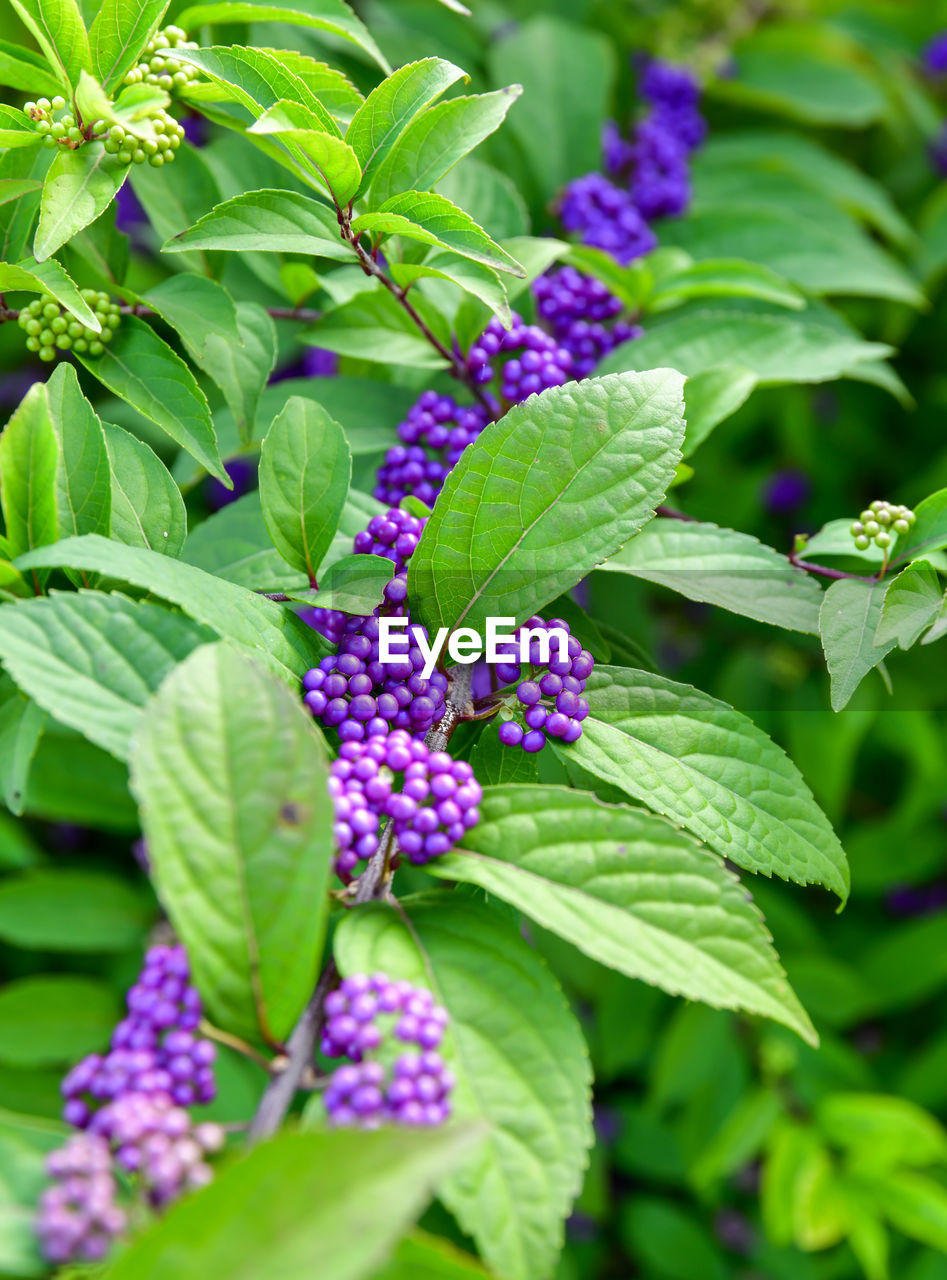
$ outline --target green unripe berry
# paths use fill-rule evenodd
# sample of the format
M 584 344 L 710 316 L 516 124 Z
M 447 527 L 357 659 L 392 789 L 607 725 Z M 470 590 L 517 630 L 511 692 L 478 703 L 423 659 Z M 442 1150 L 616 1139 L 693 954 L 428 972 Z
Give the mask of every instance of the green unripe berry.
M 38 335 L 42 330 L 42 324 L 37 318 L 29 318 L 23 326 L 27 334 L 32 335 Z
M 61 333 L 56 340 L 56 347 L 62 350 L 69 350 L 72 346 L 72 339 L 67 333 Z
M 47 112 L 51 109 L 52 105 L 49 99 L 42 98 L 37 100 L 36 105 L 43 111 Z
M 172 77 L 172 84 L 179 87 L 188 83 L 189 78 L 186 72 L 182 71 L 176 71 Z
M 878 522 L 884 526 L 889 525 L 893 519 L 893 515 L 890 509 L 886 507 L 878 509 L 877 518 Z
M 160 135 L 164 133 L 166 128 L 164 119 L 157 117 L 152 122 L 154 132 L 156 135 Z
M 870 537 L 875 537 L 880 531 L 880 526 L 876 520 L 872 519 L 865 522 L 864 528 L 866 534 Z
M 40 343 L 38 337 L 32 335 L 26 338 L 26 345 L 27 349 L 32 352 L 38 352 L 40 348 Z
M 872 520 L 874 516 L 873 510 L 869 509 L 865 509 L 860 514 L 859 518 L 863 523 Z
M 58 139 L 65 137 L 66 131 L 64 125 L 58 122 L 50 126 L 49 136 Z
M 162 134 L 157 137 L 157 146 L 160 151 L 167 151 L 170 147 L 170 140 L 166 135 Z
M 24 104 L 23 109 L 24 113 L 29 115 L 37 110 L 37 103 L 29 101 Z
M 119 142 L 125 137 L 125 130 L 119 125 L 112 125 L 109 130 L 109 137 L 114 141 Z
M 140 148 L 136 148 L 132 155 L 132 162 L 139 165 L 145 162 L 147 158 L 145 151 Z
M 104 343 L 109 342 L 113 336 L 113 331 L 108 327 L 103 327 L 99 336 L 99 340 Z
M 891 536 L 887 531 L 883 530 L 876 535 L 875 540 L 876 543 L 879 547 L 886 548 L 891 544 Z
M 180 148 L 181 140 L 179 135 L 175 134 L 169 138 L 169 144 L 171 151 L 175 151 Z
M 44 316 L 49 319 L 51 319 L 60 314 L 60 308 L 58 304 L 50 300 L 44 303 L 42 311 Z
M 66 331 L 70 337 L 75 338 L 81 337 L 84 331 L 84 326 L 75 320 L 69 323 Z
M 163 153 L 160 152 L 149 157 L 149 164 L 154 167 L 160 167 L 165 163 Z
M 866 550 L 870 544 L 870 539 L 865 534 L 861 534 L 855 537 L 855 545 L 858 550 Z
M 854 521 L 850 527 L 850 531 L 853 536 L 860 536 L 864 531 L 864 526 L 861 521 Z
M 892 527 L 894 531 L 900 534 L 908 532 L 910 526 L 907 520 L 903 518 L 898 518 L 893 523 Z
M 56 145 L 56 141 L 50 134 L 46 134 L 42 139 L 42 145 L 48 149 L 54 148 Z
M 60 95 L 56 95 L 51 101 L 50 105 L 52 109 L 58 110 L 64 108 L 66 104 L 65 98 Z
M 117 155 L 117 158 L 119 162 L 126 165 L 131 163 L 132 157 L 132 153 L 125 150 L 120 150 Z
M 77 353 L 81 354 L 88 352 L 88 341 L 82 337 L 74 339 L 73 350 Z
M 65 317 L 60 315 L 51 320 L 49 327 L 53 333 L 62 333 L 66 332 L 68 326 L 68 322 Z
M 52 362 L 55 358 L 55 348 L 51 346 L 42 346 L 39 350 L 38 354 L 40 359 L 46 362 Z
M 97 356 L 102 354 L 105 348 L 102 342 L 98 340 L 94 340 L 90 342 L 88 351 L 90 355 Z
M 50 328 L 45 328 L 40 331 L 39 337 L 41 345 L 44 346 L 52 346 L 55 338 L 55 334 Z
M 51 126 L 50 122 L 44 119 L 40 119 L 36 124 L 36 129 L 40 134 L 45 135 L 49 134 L 52 126 Z
M 157 153 L 158 149 L 156 141 L 152 139 L 148 139 L 142 142 L 142 150 L 145 152 L 146 156 L 151 156 Z
M 93 122 L 92 131 L 95 134 L 99 134 L 105 132 L 108 126 L 107 121 L 99 119 Z

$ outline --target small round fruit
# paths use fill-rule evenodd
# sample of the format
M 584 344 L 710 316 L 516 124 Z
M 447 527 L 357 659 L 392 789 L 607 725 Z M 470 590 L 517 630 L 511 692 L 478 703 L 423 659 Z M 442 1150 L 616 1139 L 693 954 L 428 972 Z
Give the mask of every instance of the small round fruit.
M 855 537 L 855 545 L 858 550 L 866 550 L 870 544 L 870 540 L 866 535 L 862 534 Z

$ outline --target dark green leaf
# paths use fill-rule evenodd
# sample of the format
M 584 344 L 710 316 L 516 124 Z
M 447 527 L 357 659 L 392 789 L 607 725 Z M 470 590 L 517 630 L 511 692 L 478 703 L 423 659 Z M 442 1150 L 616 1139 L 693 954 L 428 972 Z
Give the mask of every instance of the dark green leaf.
M 737 259 L 706 259 L 661 279 L 650 296 L 648 303 L 648 310 L 664 310 L 694 298 L 731 296 L 756 298 L 795 310 L 805 308 L 805 299 L 786 280 L 765 266 Z
M 120 427 L 103 423 L 111 473 L 110 537 L 120 542 L 142 547 L 172 556 L 179 555 L 187 533 L 187 514 L 181 493 L 167 469 L 149 446 Z
M 325 934 L 328 880 L 331 871 L 333 811 L 327 788 L 328 767 L 324 748 L 297 696 L 228 645 L 220 644 L 200 648 L 167 679 L 138 732 L 131 759 L 132 789 L 139 801 L 154 879 L 160 898 L 186 948 L 211 1020 L 240 1036 L 277 1043 L 288 1035 L 314 987 Z
M 911 648 L 930 625 L 937 619 L 944 602 L 944 592 L 936 572 L 926 560 L 918 560 L 909 565 L 892 580 L 886 590 L 875 639 L 875 643 L 883 645 L 892 638 L 902 650 Z
M 208 339 L 214 337 L 239 346 L 241 341 L 238 325 L 237 310 L 229 293 L 217 282 L 195 273 L 182 273 L 168 278 L 149 290 L 141 299 L 178 332 L 185 344 L 197 357 L 204 354 Z
M 111 490 L 109 461 L 102 424 L 81 390 L 72 364 L 62 363 L 56 368 L 45 387 L 49 416 L 58 447 L 55 495 L 58 537 L 100 533 L 108 536 L 110 525 Z
M 473 219 L 440 194 L 433 192 L 405 191 L 388 199 L 377 212 L 362 215 L 353 222 L 353 232 L 367 234 L 373 240 L 384 235 L 394 234 L 445 248 L 500 271 L 509 272 L 516 276 L 525 276 L 525 270 L 477 225 Z
M 146 897 L 119 878 L 104 873 L 57 868 L 32 871 L 20 876 L 5 878 L 0 885 L 0 938 L 11 945 L 34 950 L 98 952 L 122 951 L 136 947 L 141 941 L 154 915 L 154 909 Z
M 277 358 L 277 337 L 275 325 L 264 307 L 254 302 L 242 301 L 236 305 L 237 334 L 236 339 L 209 333 L 202 354 L 193 353 L 196 362 L 220 387 L 233 414 L 243 441 L 252 438 L 259 400 Z
M 9 982 L 0 991 L 0 1061 L 10 1066 L 37 1067 L 48 1064 L 73 1063 L 87 1052 L 104 1049 L 119 1013 L 119 1003 L 115 989 L 99 981 L 79 976 L 58 975 L 29 977 Z
M 399 364 L 422 368 L 443 368 L 446 361 L 420 333 L 415 323 L 387 290 L 369 290 L 358 294 L 349 301 L 329 312 L 323 319 L 303 333 L 302 340 L 341 354 L 388 364 Z M 424 299 L 414 297 L 413 304 L 425 320 L 431 319 L 432 308 L 422 306 Z M 444 322 L 438 317 L 438 327 L 444 328 Z
M 31 387 L 0 435 L 0 496 L 8 541 L 14 556 L 55 541 L 58 535 L 55 490 L 60 455 L 50 417 L 45 385 L 37 383 Z
M 287 593 L 305 590 L 308 583 L 307 575 L 291 569 L 273 545 L 263 517 L 259 492 L 254 491 L 229 504 L 194 528 L 188 535 L 182 558 L 200 569 L 252 590 Z
M 847 704 L 864 677 L 880 663 L 897 642 L 893 635 L 881 642 L 876 639 L 882 614 L 885 588 L 880 582 L 849 578 L 834 581 L 825 593 L 820 614 L 820 631 L 831 682 L 831 703 L 833 710 L 840 711 Z
M 340 238 L 336 215 L 330 207 L 312 198 L 288 191 L 264 190 L 239 196 L 221 204 L 163 246 L 164 252 L 178 252 L 191 249 L 215 249 L 237 252 L 254 251 L 309 254 L 344 261 L 353 261 L 352 251 Z

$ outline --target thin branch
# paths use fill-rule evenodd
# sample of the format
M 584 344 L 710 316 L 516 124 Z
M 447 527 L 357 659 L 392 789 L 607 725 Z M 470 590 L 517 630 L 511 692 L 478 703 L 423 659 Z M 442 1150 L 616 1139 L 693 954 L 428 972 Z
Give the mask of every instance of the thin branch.
M 273 1075 L 262 1097 L 249 1129 L 249 1141 L 260 1141 L 273 1135 L 281 1124 L 311 1069 L 315 1048 L 324 1020 L 324 1000 L 336 983 L 339 974 L 331 957 L 314 992 L 289 1038 L 284 1059 L 270 1064 Z M 425 742 L 431 751 L 445 749 L 456 727 L 472 711 L 470 696 L 472 665 L 453 667 L 444 716 L 428 733 Z M 392 865 L 398 849 L 390 821 L 383 833 L 377 850 L 358 879 L 353 902 L 357 905 L 384 898 L 388 892 Z
M 834 580 L 852 579 L 874 584 L 878 580 L 874 577 L 868 577 L 831 568 L 801 559 L 795 551 L 790 551 L 787 558 L 794 567 Z
M 661 504 L 656 509 L 656 515 L 665 518 L 686 522 L 697 522 L 697 518 L 687 514 L 677 509 Z
M 209 1022 L 205 1019 L 200 1022 L 199 1031 L 207 1038 L 221 1044 L 226 1045 L 263 1068 L 269 1073 L 272 1068 L 272 1061 L 259 1052 L 250 1044 L 238 1037 L 220 1029 Z

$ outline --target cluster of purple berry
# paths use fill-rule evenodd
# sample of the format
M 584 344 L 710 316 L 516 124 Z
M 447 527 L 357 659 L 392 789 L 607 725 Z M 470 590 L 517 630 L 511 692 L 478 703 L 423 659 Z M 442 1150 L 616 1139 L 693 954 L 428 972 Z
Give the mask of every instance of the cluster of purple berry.
M 450 1097 L 455 1081 L 438 1051 L 449 1019 L 446 1010 L 436 1005 L 430 991 L 403 981 L 393 981 L 384 973 L 349 975 L 325 1001 L 326 1022 L 321 1047 L 328 1058 L 347 1057 L 352 1061 L 334 1070 L 324 1096 L 327 1115 L 331 1125 L 373 1128 L 385 1122 L 414 1126 L 441 1125 L 450 1115 Z M 380 1049 L 387 1034 L 407 1045 L 416 1045 L 419 1051 L 400 1054 L 388 1070 L 378 1060 L 365 1060 L 365 1054 Z M 388 1021 L 386 1033 L 376 1022 L 380 1016 Z
M 517 683 L 515 694 L 522 710 L 523 724 L 514 719 L 503 722 L 499 728 L 500 741 L 505 745 L 520 746 L 528 753 L 540 752 L 550 735 L 567 743 L 575 742 L 582 735 L 582 722 L 589 713 L 588 703 L 583 696 L 588 678 L 594 668 L 594 660 L 578 639 L 569 634 L 567 655 L 560 660 L 554 647 L 549 650 L 549 663 L 543 663 L 540 638 L 536 636 L 530 639 L 529 656 L 530 672 L 524 680 L 521 666 L 513 663 L 496 665 L 496 677 L 506 685 Z M 568 624 L 561 619 L 544 620 L 534 616 L 517 632 L 559 629 L 569 633 Z
M 631 139 L 626 139 L 612 122 L 603 134 L 603 157 L 608 176 L 591 172 L 569 184 L 563 194 L 558 213 L 565 229 L 578 235 L 583 243 L 605 250 L 625 265 L 653 249 L 657 241 L 648 223 L 654 219 L 683 214 L 690 200 L 689 155 L 704 138 L 706 125 L 699 111 L 700 86 L 689 71 L 652 59 L 644 65 L 639 86 L 642 99 L 648 104 L 648 112 L 636 125 Z
M 573 267 L 568 266 L 537 278 L 532 287 L 538 316 L 550 329 L 557 342 L 572 353 L 573 359 L 573 374 L 577 379 L 588 376 L 603 357 L 619 344 L 641 336 L 643 331 L 640 327 L 615 318 L 624 310 L 621 300 L 610 292 L 601 280 L 581 273 Z
M 332 764 L 329 786 L 335 813 L 336 870 L 342 879 L 349 882 L 360 861 L 368 861 L 379 848 L 379 825 L 388 819 L 400 853 L 419 866 L 449 851 L 478 820 L 482 791 L 468 762 L 454 760 L 447 752 L 431 752 L 425 743 L 400 729 L 362 741 L 342 743 L 339 759 Z M 401 775 L 400 789 L 395 789 L 395 775 Z
M 378 471 L 374 496 L 382 502 L 397 504 L 406 496 L 413 495 L 429 506 L 433 505 L 449 473 L 466 447 L 476 439 L 488 423 L 488 414 L 483 406 L 461 406 L 451 397 L 427 389 L 399 425 L 398 436 L 403 443 L 389 449 Z
M 353 553 L 358 554 L 373 554 L 390 559 L 395 567 L 395 575 L 385 586 L 385 612 L 402 616 L 407 593 L 407 563 L 417 546 L 425 523 L 425 518 L 413 516 L 405 510 L 394 507 L 386 512 L 372 517 L 366 529 L 359 532 L 353 541 Z M 300 612 L 300 617 L 337 647 L 349 630 L 354 617 L 341 611 L 316 606 Z
M 495 316 L 468 353 L 467 365 L 477 385 L 485 386 L 495 379 L 494 360 L 501 355 L 516 353 L 503 362 L 500 371 L 500 394 L 507 404 L 518 403 L 531 395 L 564 383 L 574 376 L 572 354 L 538 326 L 526 324 L 520 316 L 514 313 L 511 327 L 508 331 Z
M 36 1227 L 44 1255 L 52 1263 L 100 1260 L 127 1223 L 127 1215 L 117 1202 L 116 1167 L 135 1177 L 152 1207 L 161 1207 L 185 1191 L 207 1184 L 213 1174 L 204 1156 L 223 1147 L 224 1131 L 214 1123 L 193 1124 L 186 1106 L 210 1101 L 215 1096 L 215 1045 L 195 1034 L 201 1019 L 201 1001 L 192 984 L 184 947 L 159 945 L 148 950 L 142 971 L 127 995 L 127 1016 L 116 1026 L 108 1053 L 87 1055 L 63 1080 L 64 1120 L 83 1131 L 49 1156 L 46 1167 L 53 1181 L 41 1197 Z
M 210 1102 L 215 1095 L 214 1063 L 217 1051 L 213 1043 L 194 1034 L 201 1020 L 201 1000 L 191 983 L 187 956 L 184 947 L 159 945 L 148 950 L 143 969 L 127 995 L 127 1016 L 115 1027 L 108 1054 L 90 1054 L 68 1073 L 62 1084 L 64 1121 L 80 1129 L 90 1126 L 95 1104 L 111 1102 L 129 1093 L 166 1094 L 178 1107 Z

